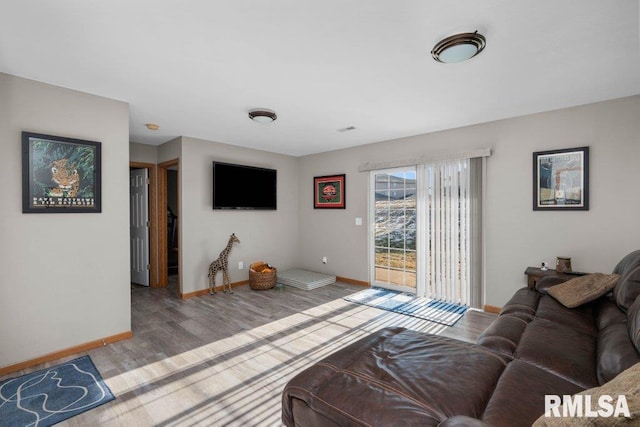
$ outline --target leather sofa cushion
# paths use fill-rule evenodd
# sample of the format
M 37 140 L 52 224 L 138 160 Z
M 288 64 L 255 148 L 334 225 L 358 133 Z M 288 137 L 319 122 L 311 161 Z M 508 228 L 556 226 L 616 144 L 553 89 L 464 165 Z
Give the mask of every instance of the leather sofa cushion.
M 548 320 L 537 318 L 529 324 L 522 337 L 516 352 L 516 358 L 523 361 L 539 367 L 580 386 L 584 388 L 594 387 L 598 385 L 596 370 L 594 365 L 597 353 L 597 337 L 573 329 Z
M 632 343 L 635 347 L 638 352 L 640 352 L 640 295 L 628 310 L 628 333 Z
M 577 277 L 547 289 L 547 293 L 558 301 L 567 308 L 574 308 L 595 300 L 609 292 L 615 287 L 621 277 L 617 274 L 610 274 L 595 273 Z
M 439 424 L 438 423 L 438 427 L 493 427 L 480 420 L 472 418 L 466 416 L 462 416 L 458 415 L 449 418 Z
M 599 332 L 598 339 L 597 368 L 597 373 L 599 384 L 601 385 L 609 381 L 628 368 L 640 361 L 640 355 L 632 343 L 629 339 L 628 327 L 626 323 L 614 323 Z
M 552 297 L 548 296 L 541 296 L 535 318 L 547 320 L 557 325 L 566 327 L 593 336 L 597 336 L 597 332 L 596 324 L 594 320 L 593 308 L 593 304 L 587 304 L 571 309 L 565 307 Z
M 545 411 L 544 398 L 545 394 L 564 395 L 571 395 L 584 390 L 584 388 L 563 379 L 545 370 L 519 360 L 513 360 L 505 370 L 493 394 L 481 419 L 485 422 L 496 427 L 530 426 Z
M 624 257 L 614 268 L 613 272 L 621 276 L 618 284 L 613 290 L 614 299 L 619 307 L 626 311 L 633 303 L 640 294 L 640 250 L 637 250 Z
M 329 419 L 319 413 L 312 410 L 301 400 L 296 398 L 291 398 L 291 410 L 293 415 L 293 419 L 296 420 L 296 425 L 308 426 L 337 427 L 347 426 L 350 425 L 349 420 L 344 419 L 339 423 Z M 358 425 L 354 423 L 353 425 Z
M 517 290 L 511 298 L 503 307 L 500 314 L 508 314 L 520 317 L 525 320 L 530 321 L 535 316 L 538 305 L 540 294 L 528 288 L 522 288 Z
M 627 323 L 627 317 L 625 313 L 619 309 L 619 308 L 613 300 L 609 298 L 602 298 L 597 301 L 594 307 L 595 318 L 596 326 L 599 331 L 604 329 L 610 325 L 616 323 Z
M 287 425 L 293 425 L 293 399 L 300 399 L 308 409 L 338 425 L 393 425 L 402 420 L 403 425 L 436 425 L 454 415 L 464 415 L 476 418 L 480 417 L 499 378 L 506 366 L 508 358 L 477 345 L 443 337 L 399 328 L 387 328 L 370 335 L 332 354 L 301 372 L 288 382 L 283 393 L 283 422 Z M 298 425 L 303 424 L 296 418 Z
M 492 323 L 478 338 L 476 343 L 509 356 L 513 357 L 521 337 L 529 322 L 517 316 L 506 314 L 498 317 Z

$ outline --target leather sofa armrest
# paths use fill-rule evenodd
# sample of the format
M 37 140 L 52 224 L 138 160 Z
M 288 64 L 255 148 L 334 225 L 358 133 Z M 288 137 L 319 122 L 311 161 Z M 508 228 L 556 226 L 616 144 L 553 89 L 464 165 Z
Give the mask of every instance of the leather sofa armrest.
M 450 417 L 438 424 L 438 427 L 491 427 L 490 425 L 478 419 L 473 418 L 466 416 L 460 415 Z
M 551 276 L 547 276 L 540 279 L 536 284 L 536 290 L 542 294 L 546 294 L 548 288 L 564 282 L 567 280 L 559 277 Z

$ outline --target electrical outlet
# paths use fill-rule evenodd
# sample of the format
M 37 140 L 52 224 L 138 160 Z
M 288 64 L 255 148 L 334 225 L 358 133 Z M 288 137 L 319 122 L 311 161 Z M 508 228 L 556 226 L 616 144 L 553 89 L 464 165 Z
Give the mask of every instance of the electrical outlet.
M 241 260 L 238 264 L 238 269 L 241 270 L 244 268 L 244 265 L 242 261 Z
M 327 264 L 328 260 L 327 262 L 327 258 L 325 255 L 322 259 L 322 263 L 325 264 Z

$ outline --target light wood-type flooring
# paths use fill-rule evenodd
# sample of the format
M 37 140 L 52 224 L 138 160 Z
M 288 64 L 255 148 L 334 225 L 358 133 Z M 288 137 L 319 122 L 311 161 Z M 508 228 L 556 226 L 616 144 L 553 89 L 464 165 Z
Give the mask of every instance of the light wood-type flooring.
M 342 297 L 365 289 L 359 286 L 339 282 L 313 291 L 306 291 L 288 287 L 282 290 L 252 291 L 249 286 L 237 287 L 232 295 L 222 293 L 179 300 L 173 290 L 132 287 L 132 324 L 133 338 L 87 352 L 117 398 L 113 401 L 59 424 L 63 426 L 109 425 L 114 426 L 281 426 L 281 392 L 287 381 L 295 374 L 332 352 L 368 334 L 387 326 L 400 326 L 473 342 L 496 315 L 470 310 L 453 328 L 344 301 Z M 0 379 L 44 368 L 80 356 L 74 356 L 37 366 Z

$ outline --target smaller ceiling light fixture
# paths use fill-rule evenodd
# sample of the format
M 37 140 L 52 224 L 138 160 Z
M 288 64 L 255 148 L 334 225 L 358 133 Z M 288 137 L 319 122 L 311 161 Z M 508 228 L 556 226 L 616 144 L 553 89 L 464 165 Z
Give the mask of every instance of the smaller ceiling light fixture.
M 275 112 L 265 109 L 255 109 L 250 111 L 249 111 L 248 115 L 251 120 L 261 123 L 269 123 L 273 122 L 278 118 Z
M 432 55 L 435 60 L 442 63 L 457 63 L 465 61 L 472 58 L 481 52 L 485 47 L 487 39 L 476 31 L 472 33 L 462 33 L 453 35 L 446 38 L 437 43 L 431 52 Z
M 155 131 L 159 129 L 159 125 L 158 125 L 154 123 L 148 123 L 144 125 L 150 130 Z

